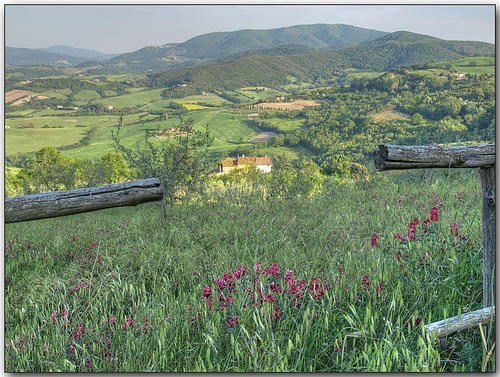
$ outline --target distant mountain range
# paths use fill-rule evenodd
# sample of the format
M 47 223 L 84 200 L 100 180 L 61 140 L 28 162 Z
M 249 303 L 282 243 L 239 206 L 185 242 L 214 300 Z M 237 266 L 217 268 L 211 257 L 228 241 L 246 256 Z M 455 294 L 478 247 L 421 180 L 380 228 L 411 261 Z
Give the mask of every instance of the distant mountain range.
M 107 61 L 111 66 L 120 63 L 134 63 L 145 62 L 151 67 L 151 59 L 159 61 L 157 65 L 168 68 L 176 64 L 165 64 L 165 59 L 176 60 L 180 58 L 183 63 L 192 59 L 208 60 L 252 50 L 263 50 L 273 48 L 282 45 L 294 44 L 321 50 L 332 50 L 355 45 L 376 39 L 388 33 L 346 25 L 337 24 L 331 25 L 318 24 L 314 25 L 302 25 L 266 30 L 242 30 L 231 32 L 215 32 L 202 35 L 192 38 L 182 43 L 170 43 L 160 46 L 147 46 L 139 50 L 119 55 L 109 55 L 93 50 L 88 50 L 67 46 L 56 46 L 38 49 L 30 49 L 7 47 L 6 54 L 6 67 L 43 64 L 62 66 L 75 66 L 89 60 L 94 61 Z
M 71 68 L 71 73 L 94 74 L 106 74 L 136 72 L 151 73 L 190 67 L 205 70 L 215 63 L 221 63 L 248 66 L 250 60 L 256 63 L 265 60 L 262 56 L 267 56 L 266 65 L 286 67 L 301 65 L 304 72 L 324 66 L 333 67 L 349 67 L 382 71 L 405 64 L 413 64 L 452 59 L 474 55 L 494 55 L 496 46 L 488 43 L 469 41 L 449 41 L 429 36 L 407 32 L 389 33 L 342 24 L 316 24 L 312 25 L 302 25 L 266 30 L 242 30 L 231 32 L 217 32 L 200 35 L 182 43 L 173 43 L 160 46 L 147 46 L 139 50 L 119 55 L 110 55 L 92 50 L 80 49 L 68 46 L 56 46 L 40 49 L 30 49 L 5 47 L 5 64 L 7 68 L 12 67 L 40 65 L 48 65 L 62 69 Z

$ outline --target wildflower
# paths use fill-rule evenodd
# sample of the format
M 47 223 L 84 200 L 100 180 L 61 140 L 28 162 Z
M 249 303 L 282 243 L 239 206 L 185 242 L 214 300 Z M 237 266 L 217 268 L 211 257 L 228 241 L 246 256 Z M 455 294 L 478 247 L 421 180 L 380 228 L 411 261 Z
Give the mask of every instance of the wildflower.
M 266 302 L 271 302 L 271 303 L 275 301 L 277 299 L 273 296 L 271 296 L 273 295 L 269 293 L 264 300 Z
M 279 267 L 277 264 L 273 264 L 272 266 L 266 268 L 265 271 L 266 275 L 272 275 L 276 277 L 279 277 Z
M 108 324 L 111 323 L 115 323 L 117 320 L 114 315 L 111 315 L 110 319 L 109 317 L 108 320 Z
M 437 223 L 439 216 L 438 209 L 436 207 L 432 207 L 431 210 L 431 215 L 430 220 L 432 221 L 436 221 Z
M 239 320 L 237 316 L 233 315 L 231 315 L 231 317 L 228 323 L 230 328 L 234 327 L 237 323 L 238 325 Z
M 245 266 L 239 265 L 238 270 L 239 271 L 233 271 L 234 276 L 237 280 L 238 279 L 244 276 L 246 272 L 246 270 Z
M 281 285 L 274 283 L 276 282 L 271 282 L 273 283 L 270 283 L 270 287 L 271 291 L 276 292 L 274 293 L 278 293 L 280 292 L 282 287 L 281 286 Z
M 377 296 L 383 291 L 383 288 L 380 281 L 379 284 L 376 288 Z
M 278 309 L 275 309 L 275 316 L 278 320 L 280 317 L 280 313 Z
M 363 275 L 362 278 L 362 284 L 366 286 L 370 285 L 370 283 L 368 275 Z
M 259 262 L 257 262 L 256 267 L 256 273 L 258 276 L 261 272 L 262 274 L 262 264 L 259 260 Z
M 91 244 L 92 248 L 95 248 L 97 246 L 95 241 L 92 241 Z
M 380 244 L 376 242 L 380 237 L 375 233 L 371 236 L 371 247 L 380 247 Z
M 205 286 L 203 292 L 203 297 L 206 298 L 210 297 L 212 293 L 211 290 L 212 289 L 208 286 Z
M 234 289 L 236 285 L 234 281 L 234 279 L 230 272 L 226 271 L 225 270 L 223 278 L 227 286 L 231 288 L 232 289 Z
M 217 282 L 216 280 L 219 290 L 223 290 L 226 286 L 226 282 L 222 279 L 217 279 Z
M 334 352 L 339 353 L 343 352 L 342 351 L 342 349 L 340 348 L 336 348 L 334 351 Z
M 406 237 L 402 237 L 399 233 L 395 233 L 394 236 L 395 239 L 398 239 L 402 241 L 406 241 L 407 239 Z

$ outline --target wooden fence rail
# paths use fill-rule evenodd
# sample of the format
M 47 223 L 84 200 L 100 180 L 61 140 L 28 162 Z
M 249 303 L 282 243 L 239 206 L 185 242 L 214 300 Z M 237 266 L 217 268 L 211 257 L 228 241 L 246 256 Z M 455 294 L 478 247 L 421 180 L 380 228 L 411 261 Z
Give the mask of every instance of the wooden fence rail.
M 65 191 L 48 192 L 44 193 L 8 198 L 5 199 L 5 223 L 10 223 L 55 217 L 122 206 L 134 206 L 143 203 L 161 200 L 163 196 L 163 191 L 160 180 L 156 177 L 142 180 Z
M 380 145 L 378 149 L 374 151 L 374 162 L 377 169 L 382 170 L 407 169 L 428 168 L 481 168 L 495 166 L 495 144 L 442 147 L 435 144 L 428 144 L 430 145 L 417 146 Z
M 434 334 L 434 339 L 438 339 L 445 338 L 455 333 L 478 327 L 479 324 L 488 325 L 493 317 L 493 320 L 495 317 L 495 306 L 481 309 L 443 320 L 431 323 L 424 326 L 426 332 L 431 338 Z

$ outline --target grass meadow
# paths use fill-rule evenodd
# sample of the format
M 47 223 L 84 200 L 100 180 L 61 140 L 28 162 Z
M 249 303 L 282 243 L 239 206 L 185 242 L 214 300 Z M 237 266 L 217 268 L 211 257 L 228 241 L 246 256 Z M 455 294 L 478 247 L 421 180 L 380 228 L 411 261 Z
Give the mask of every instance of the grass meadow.
M 210 182 L 189 203 L 167 208 L 163 214 L 158 203 L 86 213 L 57 218 L 5 225 L 5 372 L 301 372 L 451 371 L 481 372 L 486 356 L 478 329 L 450 336 L 444 350 L 424 333 L 423 325 L 482 307 L 481 193 L 478 173 L 469 171 L 423 178 L 416 184 L 419 173 L 378 176 L 367 184 L 330 182 L 312 197 L 264 198 L 265 192 L 255 184 Z

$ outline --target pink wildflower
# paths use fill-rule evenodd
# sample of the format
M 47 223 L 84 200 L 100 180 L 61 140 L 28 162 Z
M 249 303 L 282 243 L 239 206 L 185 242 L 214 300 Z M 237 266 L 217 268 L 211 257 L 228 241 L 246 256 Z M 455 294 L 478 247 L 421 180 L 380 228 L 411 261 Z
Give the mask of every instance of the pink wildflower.
M 208 286 L 205 286 L 203 292 L 203 297 L 206 298 L 210 297 L 212 293 L 211 290 L 212 289 Z
M 431 210 L 431 215 L 430 219 L 431 221 L 435 221 L 437 222 L 439 218 L 439 213 L 437 208 L 436 207 L 432 207 Z

